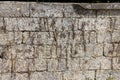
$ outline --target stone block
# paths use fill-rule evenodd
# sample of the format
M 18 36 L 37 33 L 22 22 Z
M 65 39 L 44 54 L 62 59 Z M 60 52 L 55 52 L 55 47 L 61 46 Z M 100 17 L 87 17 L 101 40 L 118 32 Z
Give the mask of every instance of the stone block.
M 67 44 L 62 44 L 64 45 L 56 45 L 57 48 L 56 49 L 57 58 L 66 58 L 67 56 Z
M 88 43 L 90 44 L 85 44 L 86 52 L 85 51 L 85 56 L 91 57 L 92 56 L 97 57 L 98 56 L 102 56 L 103 54 L 103 44 L 96 44 Z
M 50 4 L 48 3 L 30 3 L 30 16 L 33 17 L 63 17 L 63 5 L 61 4 L 58 5 L 57 3 Z
M 0 62 L 1 66 L 0 69 L 1 67 L 1 72 L 4 73 L 10 73 L 11 71 L 12 64 L 10 59 L 6 60 L 7 59 L 2 59 L 2 62 Z
M 80 71 L 81 70 L 80 67 L 80 59 L 78 58 L 69 58 L 67 62 L 69 64 L 67 64 L 69 72 L 70 71 Z
M 11 80 L 12 79 L 11 76 L 13 74 L 9 73 L 5 73 L 1 74 L 1 78 L 0 76 L 1 80 Z
M 61 45 L 68 43 L 68 33 L 64 31 L 65 32 L 58 32 L 57 37 L 57 41 L 58 45 L 63 44 Z
M 63 8 L 65 8 L 63 10 L 65 17 L 95 17 L 95 11 L 93 10 L 88 10 L 90 9 L 86 10 L 83 6 L 82 8 L 81 5 L 77 4 L 68 4 L 66 5 L 65 3 Z
M 0 45 L 9 45 L 14 43 L 13 38 L 13 33 L 11 32 L 7 33 L 1 33 L 0 36 Z
M 28 64 L 26 60 L 24 59 L 16 59 L 15 62 L 14 66 L 15 68 L 15 72 L 27 72 L 28 70 Z
M 75 27 L 78 27 L 74 25 L 76 25 L 75 22 L 76 24 L 75 18 L 63 18 L 62 21 L 62 31 L 73 31 Z
M 96 26 L 95 24 L 95 26 L 97 30 L 101 30 L 100 31 L 109 29 L 110 25 L 110 19 L 108 18 L 97 18 L 95 21 Z
M 114 50 L 114 45 L 113 44 L 105 43 L 104 46 L 104 55 L 106 56 L 117 56 L 115 55 L 114 55 L 114 51 L 113 48 Z
M 35 56 L 35 52 L 34 54 L 35 51 L 34 46 L 22 44 L 18 45 L 11 46 L 10 50 L 12 55 L 12 58 L 15 59 L 23 59 L 34 58 Z
M 56 59 L 48 59 L 47 61 L 48 67 L 48 71 L 57 71 L 58 69 L 58 60 Z
M 36 57 L 43 58 L 49 58 L 47 59 L 53 58 L 57 58 L 56 47 L 56 45 L 38 45 L 40 46 L 36 46 Z
M 47 61 L 44 59 L 36 58 L 35 61 L 35 70 L 38 71 L 43 71 L 47 70 Z
M 112 42 L 112 38 L 111 34 L 113 34 L 109 31 L 101 30 L 103 31 L 97 31 L 97 42 L 100 43 L 104 43 L 102 42 L 107 43 L 111 43 Z
M 84 45 L 79 43 L 75 43 L 77 44 L 72 44 L 71 51 L 72 49 L 71 57 L 81 57 L 85 56 L 84 47 Z
M 95 75 L 94 77 L 95 73 L 94 71 L 88 71 L 84 72 L 80 71 L 67 71 L 63 73 L 63 80 L 87 80 L 85 79 L 90 80 L 94 80 L 94 79 Z
M 15 73 L 15 78 L 12 80 L 29 80 L 28 75 L 27 73 Z
M 112 42 L 120 42 L 120 30 L 114 30 L 112 34 Z
M 84 70 L 98 69 L 111 69 L 111 58 L 107 57 L 87 57 L 83 58 L 80 58 L 80 66 L 84 72 Z
M 63 31 L 64 30 L 63 27 L 63 18 L 47 18 L 47 23 L 46 21 L 47 27 L 47 29 L 45 30 L 50 31 Z M 45 26 L 40 26 L 43 28 L 40 28 L 44 30 L 46 27 L 45 28 L 46 24 Z M 45 22 L 44 23 L 45 25 Z M 66 27 L 67 27 L 67 26 L 66 25 Z
M 113 69 L 120 69 L 120 57 L 115 57 L 112 59 L 113 63 L 112 65 Z
M 6 3 L 2 3 L 0 6 L 1 7 L 0 12 L 0 16 L 3 17 L 24 17 L 29 16 L 29 3 L 25 2 L 17 2 L 15 3 L 11 2 L 13 3 L 9 2 L 4 2 Z
M 48 71 L 63 71 L 67 70 L 67 65 L 66 67 L 67 62 L 66 64 L 66 59 L 51 59 L 49 60 L 49 58 L 47 61 L 48 65 Z
M 61 72 L 33 72 L 35 73 L 31 73 L 30 80 L 40 80 L 38 79 L 43 80 L 62 80 L 62 76 Z
M 120 76 L 120 71 L 118 70 L 97 70 L 96 75 L 96 79 L 99 80 L 119 80 L 120 78 L 119 74 Z
M 5 24 L 6 27 L 6 30 L 9 31 L 39 31 L 40 30 L 39 23 L 39 18 L 6 18 L 4 19 L 5 21 L 6 26 Z

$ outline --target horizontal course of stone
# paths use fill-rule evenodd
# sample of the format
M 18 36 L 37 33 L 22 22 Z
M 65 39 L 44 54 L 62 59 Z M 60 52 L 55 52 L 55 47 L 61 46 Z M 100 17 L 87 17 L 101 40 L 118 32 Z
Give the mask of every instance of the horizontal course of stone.
M 120 7 L 119 3 L 106 4 L 106 3 L 101 4 L 99 3 L 73 3 L 75 4 L 69 3 L 52 3 L 30 2 L 12 2 L 8 1 L 6 2 L 0 2 L 0 80 L 120 80 L 120 22 Z

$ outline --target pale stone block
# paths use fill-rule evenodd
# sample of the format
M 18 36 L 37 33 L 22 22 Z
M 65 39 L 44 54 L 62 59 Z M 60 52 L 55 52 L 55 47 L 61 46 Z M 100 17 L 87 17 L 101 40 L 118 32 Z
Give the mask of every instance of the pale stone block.
M 1 33 L 0 36 L 0 45 L 9 45 L 14 43 L 13 40 L 13 33 L 11 32 L 7 33 Z
M 6 60 L 7 59 L 2 59 L 1 68 L 1 72 L 5 73 L 6 71 L 6 73 L 11 72 L 11 70 L 12 64 L 10 59 Z
M 79 23 L 80 25 L 78 26 L 81 26 L 81 29 L 86 30 L 95 30 L 96 28 L 96 19 L 92 18 L 81 18 L 83 19 L 79 19 Z
M 1 75 L 1 80 L 11 80 L 12 78 L 11 77 L 11 73 L 4 73 L 2 74 Z
M 112 69 L 120 69 L 120 57 L 114 57 L 112 61 L 113 61 L 112 67 L 114 68 Z
M 29 80 L 28 75 L 27 73 L 16 73 L 15 75 L 15 79 L 12 80 Z
M 47 22 L 47 30 L 50 31 L 63 31 L 63 25 L 64 21 L 63 23 L 63 18 L 48 18 L 46 24 Z M 42 29 L 46 28 L 44 27 L 46 26 L 42 26 Z M 44 24 L 45 24 L 45 23 L 44 22 Z M 66 27 L 67 27 L 67 26 L 66 25 Z
M 31 3 L 30 6 L 30 13 L 31 15 L 29 16 L 34 17 L 63 17 L 63 5 L 61 4 L 62 5 L 55 4 L 41 3 Z
M 82 31 L 76 31 L 72 32 L 69 32 L 72 34 L 68 36 L 73 38 L 69 38 L 72 39 L 68 41 L 71 43 L 79 43 L 77 44 L 82 43 L 85 41 L 83 40 L 84 34 L 83 36 L 84 32 Z
M 57 41 L 58 45 L 63 44 L 69 43 L 68 42 L 68 34 L 65 30 L 64 32 L 58 32 L 57 37 Z
M 22 32 L 13 32 L 13 39 L 15 40 L 13 40 L 15 44 L 21 44 L 22 42 L 22 37 L 23 39 L 22 35 Z
M 62 80 L 62 76 L 61 72 L 35 72 L 31 74 L 30 79 L 31 80 Z
M 111 69 L 111 59 L 108 57 L 86 57 L 84 58 L 80 58 L 80 67 L 83 69 L 81 70 L 95 69 Z
M 85 56 L 91 57 L 91 56 L 95 57 L 104 55 L 103 54 L 103 44 L 94 44 L 88 43 L 90 44 L 85 44 L 86 49 Z
M 76 4 L 66 4 L 68 5 L 64 4 L 64 9 L 63 10 L 65 17 L 95 17 L 95 11 L 91 10 L 87 10 L 82 7 L 80 6 L 82 5 Z
M 49 59 L 47 60 L 48 66 L 48 71 L 65 71 L 67 68 L 66 63 L 67 65 L 66 60 L 67 59 Z
M 10 49 L 12 56 L 12 58 L 17 59 L 21 59 L 34 58 L 35 56 L 33 55 L 35 55 L 34 51 L 35 53 L 34 46 L 22 44 L 19 45 L 11 46 L 11 51 Z
M 62 31 L 73 31 L 74 29 L 75 26 L 76 28 L 75 24 L 76 26 L 75 22 L 75 18 L 63 18 L 62 23 Z
M 36 71 L 35 66 L 35 59 L 37 58 L 32 58 L 34 59 L 28 59 L 24 60 L 28 63 L 26 63 L 27 68 L 28 72 L 27 70 L 28 74 L 32 72 L 32 71 Z
M 59 64 L 57 59 L 48 59 L 47 61 L 48 67 L 48 71 L 57 71 L 58 69 L 58 64 Z
M 97 32 L 95 31 L 90 31 L 89 34 L 89 39 L 90 43 L 94 43 L 92 44 L 97 43 Z
M 105 43 L 104 46 L 104 55 L 107 56 L 115 56 L 113 52 L 114 52 L 113 47 L 114 49 L 114 45 L 113 44 Z
M 37 18 L 5 18 L 6 28 L 7 31 L 39 31 L 40 30 L 39 23 L 39 19 Z
M 113 78 L 112 74 L 113 72 L 111 70 L 97 70 L 97 72 L 96 72 L 96 78 L 97 80 L 111 80 L 110 78 Z M 114 80 L 114 79 L 111 79 Z M 116 80 L 116 79 L 115 80 Z
M 81 57 L 85 56 L 84 47 L 84 45 L 79 43 L 75 43 L 77 44 L 72 44 L 72 46 L 71 51 L 72 49 L 71 57 Z
M 56 50 L 57 58 L 66 58 L 67 56 L 67 44 L 64 44 L 60 45 L 56 45 L 57 49 Z
M 67 70 L 67 66 L 66 59 L 58 59 L 58 71 L 66 71 Z
M 80 59 L 78 58 L 69 58 L 67 62 L 68 64 L 67 63 L 68 69 L 68 70 L 73 71 L 79 71 L 80 69 Z
M 97 42 L 99 43 L 103 43 L 103 42 L 107 43 L 111 43 L 112 42 L 112 38 L 111 33 L 112 32 L 103 30 L 101 31 L 97 31 Z
M 94 71 L 88 71 L 84 72 L 80 71 L 67 71 L 63 73 L 63 80 L 94 80 L 94 78 L 95 76 L 94 77 L 95 73 Z
M 45 59 L 36 58 L 35 61 L 35 70 L 38 71 L 43 71 L 47 70 L 47 63 Z
M 43 44 L 55 44 L 54 36 L 53 32 L 29 32 L 31 33 L 27 33 L 25 34 L 24 32 L 24 36 L 26 36 L 26 40 L 23 42 L 26 44 L 34 44 L 38 45 Z
M 116 43 L 115 45 L 114 43 L 114 49 L 113 56 L 120 56 L 119 52 L 120 54 L 120 43 Z
M 47 59 L 52 58 L 57 58 L 56 48 L 57 50 L 56 45 L 52 44 L 54 45 L 42 45 L 36 46 L 36 55 L 39 55 L 35 57 L 44 58 L 49 58 Z
M 97 70 L 96 75 L 96 79 L 99 80 L 119 80 L 120 78 L 119 74 L 120 76 L 120 70 Z
M 96 29 L 100 31 L 109 29 L 110 27 L 110 19 L 108 18 L 97 18 L 95 22 L 96 25 L 95 26 Z
M 120 20 L 119 17 L 113 17 L 115 18 L 111 18 L 111 23 L 112 27 L 111 25 L 112 29 L 116 30 L 120 30 L 120 22 L 119 24 Z M 116 11 L 116 10 L 115 9 L 115 11 Z M 119 11 L 118 10 L 118 12 L 119 12 Z M 114 13 L 114 12 L 113 11 L 113 13 Z
M 29 16 L 29 3 L 23 2 L 22 3 L 20 2 L 13 3 L 7 2 L 3 3 L 0 5 L 1 8 L 0 11 L 0 16 L 5 17 L 22 17 Z
M 14 67 L 15 65 L 15 72 L 27 72 L 28 70 L 28 65 L 26 60 L 22 59 L 16 59 L 15 62 Z
M 120 40 L 120 30 L 114 30 L 112 34 L 112 42 L 119 42 Z

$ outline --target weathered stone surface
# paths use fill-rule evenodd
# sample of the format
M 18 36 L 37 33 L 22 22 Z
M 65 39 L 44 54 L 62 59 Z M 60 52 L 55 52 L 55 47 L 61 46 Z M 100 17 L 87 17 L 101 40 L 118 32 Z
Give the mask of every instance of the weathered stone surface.
M 16 77 L 12 80 L 29 80 L 28 75 L 27 73 L 16 73 L 15 76 Z
M 120 30 L 114 30 L 112 36 L 112 42 L 119 42 L 120 40 Z
M 67 69 L 67 68 L 66 64 L 67 66 L 66 59 L 49 59 L 51 60 L 47 60 L 48 66 L 48 71 L 66 71 Z
M 6 3 L 1 3 L 0 8 L 1 6 L 0 12 L 0 16 L 3 17 L 24 17 L 22 16 L 26 17 L 24 16 L 29 16 L 29 3 L 23 2 L 11 2 L 13 3 L 9 2 L 4 2 Z
M 68 59 L 68 63 L 67 61 L 68 65 L 67 63 L 68 69 L 68 70 L 73 71 L 77 71 L 81 70 L 80 65 L 80 59 L 78 58 L 72 58 Z
M 30 3 L 30 16 L 33 17 L 63 17 L 63 6 L 61 3 L 60 5 L 56 4 L 52 3 L 54 4 L 42 3 Z
M 2 73 L 10 73 L 11 71 L 12 64 L 10 59 L 6 60 L 7 59 L 2 59 L 1 70 Z
M 28 3 L 24 2 L 12 2 L 8 1 L 6 2 L 0 2 L 0 32 L 0 80 L 119 80 L 120 70 L 119 72 L 120 66 L 119 61 L 120 53 L 120 21 L 119 15 L 120 17 L 119 3 L 110 4 L 106 3 L 102 4 L 98 3 L 97 4 L 81 3 L 46 3 L 32 2 Z
M 16 59 L 14 63 L 15 71 L 16 72 L 27 72 L 28 71 L 28 67 L 27 60 L 23 59 Z
M 23 59 L 34 58 L 35 56 L 35 52 L 34 54 L 35 51 L 34 46 L 21 44 L 22 45 L 11 46 L 10 51 L 12 55 L 12 58 L 15 59 Z
M 11 80 L 12 78 L 11 77 L 11 73 L 5 73 L 1 74 L 1 77 L 2 75 L 1 80 Z
M 6 26 L 5 24 L 6 27 L 6 30 L 9 31 L 39 31 L 40 30 L 39 23 L 39 18 L 6 18 L 4 19 L 5 21 Z
M 86 56 L 91 57 L 91 56 L 95 57 L 98 56 L 103 56 L 103 44 L 93 44 L 90 43 L 85 45 L 86 47 L 85 57 Z
M 120 76 L 118 75 L 120 74 L 119 70 L 98 70 L 96 73 L 96 79 L 99 80 L 119 80 Z
M 113 66 L 112 64 L 113 68 L 114 69 L 120 69 L 120 57 L 117 57 L 113 58 Z
M 86 80 L 86 79 L 90 80 L 94 80 L 94 78 L 95 72 L 93 71 L 88 71 L 84 72 L 80 71 L 68 71 L 64 72 L 63 76 L 63 80 Z
M 62 76 L 61 72 L 35 72 L 31 74 L 30 79 L 31 80 L 40 80 L 38 79 L 43 80 L 62 80 Z
M 89 69 L 89 70 L 94 69 L 111 69 L 111 59 L 108 57 L 90 57 L 92 58 L 88 57 L 84 57 L 86 58 L 80 58 L 80 66 L 83 71 Z
M 95 11 L 91 10 L 86 10 L 85 8 L 78 4 L 71 4 L 65 5 L 65 3 L 63 8 L 65 8 L 63 10 L 65 17 L 95 17 Z
M 35 64 L 35 70 L 38 71 L 43 71 L 47 70 L 47 61 L 45 59 L 41 59 L 37 58 L 35 60 L 34 66 Z

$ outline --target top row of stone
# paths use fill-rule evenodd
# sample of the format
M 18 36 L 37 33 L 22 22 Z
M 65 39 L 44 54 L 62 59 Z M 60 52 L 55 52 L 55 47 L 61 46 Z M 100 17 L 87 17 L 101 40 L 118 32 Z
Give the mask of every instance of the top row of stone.
M 113 16 L 119 16 L 120 8 L 120 3 L 51 3 L 35 2 L 14 2 L 9 1 L 5 2 L 0 2 L 0 17 L 96 17 L 96 15 L 98 16 L 102 15 Z

